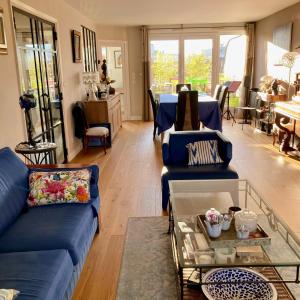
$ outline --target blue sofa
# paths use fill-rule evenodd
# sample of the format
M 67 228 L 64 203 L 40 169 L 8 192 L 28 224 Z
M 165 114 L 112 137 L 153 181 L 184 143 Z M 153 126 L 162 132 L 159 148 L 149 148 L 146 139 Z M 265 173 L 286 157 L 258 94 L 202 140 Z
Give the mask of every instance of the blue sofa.
M 162 154 L 164 166 L 163 166 L 161 178 L 162 194 L 162 209 L 167 210 L 169 199 L 169 180 L 193 180 L 232 179 L 238 179 L 238 174 L 229 166 L 232 156 L 232 143 L 222 135 L 219 131 L 209 130 L 204 130 L 202 131 L 184 131 L 170 132 L 165 135 L 162 147 Z M 218 144 L 218 151 L 223 162 L 222 164 L 218 164 L 195 166 L 188 166 L 188 150 L 185 146 L 189 143 L 191 143 L 203 140 L 217 140 Z
M 15 289 L 20 291 L 18 300 L 38 299 L 43 300 L 54 300 L 71 299 L 72 295 L 94 236 L 99 229 L 98 214 L 100 203 L 98 187 L 99 170 L 96 165 L 88 166 L 91 171 L 90 191 L 91 201 L 87 204 L 58 204 L 28 208 L 26 202 L 28 191 L 28 177 L 31 171 L 9 148 L 2 148 L 0 152 L 0 288 Z

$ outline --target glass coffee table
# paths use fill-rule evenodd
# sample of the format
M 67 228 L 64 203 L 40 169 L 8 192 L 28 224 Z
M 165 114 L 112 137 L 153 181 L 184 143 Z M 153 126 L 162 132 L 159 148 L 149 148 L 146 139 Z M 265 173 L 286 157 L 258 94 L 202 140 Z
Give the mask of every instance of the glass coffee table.
M 173 254 L 175 265 L 177 270 L 180 295 L 181 299 L 186 298 L 193 299 L 195 293 L 195 299 L 206 299 L 201 291 L 201 287 L 205 285 L 236 284 L 250 283 L 255 285 L 255 282 L 206 281 L 204 279 L 207 272 L 217 268 L 246 268 L 260 273 L 266 278 L 266 282 L 272 283 L 276 288 L 279 299 L 300 299 L 299 275 L 300 261 L 300 241 L 282 219 L 273 211 L 271 206 L 261 197 L 247 180 L 180 180 L 178 181 L 169 181 L 170 191 L 169 220 L 169 229 L 171 236 Z M 198 216 L 204 215 L 207 210 L 214 208 L 223 213 L 228 213 L 228 207 L 237 206 L 243 209 L 248 209 L 256 213 L 258 217 L 258 224 L 267 237 L 256 244 L 249 244 L 251 251 L 240 252 L 248 244 L 242 244 L 243 248 L 238 248 L 238 244 L 233 246 L 225 241 L 215 245 L 215 241 L 220 241 L 221 237 L 217 239 L 209 238 L 205 229 L 201 223 Z M 239 250 L 239 255 L 234 254 L 234 258 L 220 256 L 220 252 L 227 248 L 234 251 Z M 250 253 L 254 248 L 258 248 L 258 253 Z M 237 238 L 237 243 L 241 242 Z

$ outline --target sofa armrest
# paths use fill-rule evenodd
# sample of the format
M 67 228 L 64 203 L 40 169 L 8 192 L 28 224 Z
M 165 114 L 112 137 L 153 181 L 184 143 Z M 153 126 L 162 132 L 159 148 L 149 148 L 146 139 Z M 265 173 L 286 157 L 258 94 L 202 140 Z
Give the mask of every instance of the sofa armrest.
M 169 163 L 169 144 L 170 134 L 166 132 L 164 136 L 162 147 L 162 153 L 163 163 L 166 167 Z
M 221 132 L 217 132 L 216 135 L 218 142 L 218 148 L 219 154 L 221 158 L 224 162 L 224 165 L 228 166 L 232 158 L 232 144 Z

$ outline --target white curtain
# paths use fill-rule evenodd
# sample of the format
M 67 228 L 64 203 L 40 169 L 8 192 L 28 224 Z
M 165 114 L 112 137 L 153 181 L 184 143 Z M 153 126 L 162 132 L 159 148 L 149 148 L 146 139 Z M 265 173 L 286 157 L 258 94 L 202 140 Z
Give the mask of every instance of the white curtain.
M 246 100 L 249 96 L 249 88 L 253 88 L 254 68 L 255 47 L 255 23 L 247 23 L 246 26 L 247 44 L 246 57 L 246 61 L 244 77 L 244 81 L 243 83 L 245 88 L 244 89 L 244 96 L 242 100 L 244 102 L 241 104 L 245 105 Z M 248 101 L 250 100 L 249 98 Z

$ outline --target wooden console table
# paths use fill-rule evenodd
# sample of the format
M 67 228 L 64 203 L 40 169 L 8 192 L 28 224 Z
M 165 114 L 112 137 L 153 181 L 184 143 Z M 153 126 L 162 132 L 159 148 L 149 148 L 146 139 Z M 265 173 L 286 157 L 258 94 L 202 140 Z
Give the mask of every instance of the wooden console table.
M 119 130 L 122 126 L 121 105 L 120 93 L 116 93 L 115 95 L 110 95 L 108 98 L 95 101 L 84 101 L 86 116 L 88 124 L 111 123 L 111 139 L 113 140 Z

